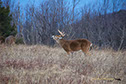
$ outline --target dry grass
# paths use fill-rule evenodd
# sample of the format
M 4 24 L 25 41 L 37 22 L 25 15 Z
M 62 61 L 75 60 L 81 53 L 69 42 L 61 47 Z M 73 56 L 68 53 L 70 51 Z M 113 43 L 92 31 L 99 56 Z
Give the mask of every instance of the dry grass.
M 116 52 L 111 49 L 99 50 L 93 50 L 91 51 L 92 55 L 90 56 L 86 56 L 80 51 L 76 52 L 72 55 L 68 56 L 64 50 L 60 48 L 54 48 L 46 46 L 34 45 L 36 46 L 16 45 L 12 47 L 9 47 L 2 45 L 0 47 L 0 84 L 126 84 L 126 51 L 122 52 L 120 51 Z M 113 78 L 120 78 L 121 80 L 122 81 L 112 80 L 112 78 Z

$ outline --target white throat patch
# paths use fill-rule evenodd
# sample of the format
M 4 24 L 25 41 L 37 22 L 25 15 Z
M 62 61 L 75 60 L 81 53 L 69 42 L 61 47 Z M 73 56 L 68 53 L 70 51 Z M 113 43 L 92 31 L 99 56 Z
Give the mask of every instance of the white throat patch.
M 59 37 L 59 39 L 62 39 L 62 37 Z

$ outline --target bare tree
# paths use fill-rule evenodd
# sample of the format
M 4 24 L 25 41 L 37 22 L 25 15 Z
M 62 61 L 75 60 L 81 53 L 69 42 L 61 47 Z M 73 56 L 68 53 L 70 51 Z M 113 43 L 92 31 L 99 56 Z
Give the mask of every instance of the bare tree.
M 23 12 L 21 6 L 20 2 L 16 3 L 15 4 L 11 9 L 13 9 L 12 13 L 13 19 L 13 23 L 15 23 L 16 24 L 19 31 L 17 32 L 22 34 L 25 43 L 30 45 L 39 44 L 53 45 L 55 43 L 54 42 L 51 37 L 54 34 L 59 34 L 55 31 L 58 29 L 64 30 L 67 34 L 65 38 L 68 39 L 82 38 L 86 38 L 92 42 L 92 43 L 97 45 L 101 47 L 111 47 L 119 50 L 124 48 L 126 44 L 125 33 L 126 29 L 125 28 L 125 20 L 119 17 L 122 16 L 125 18 L 125 12 L 123 11 L 118 11 L 121 7 L 125 7 L 125 0 L 103 0 L 99 0 L 96 2 L 91 4 L 87 4 L 85 5 L 77 11 L 77 6 L 78 8 L 80 0 L 72 0 L 72 4 L 65 0 L 48 0 L 41 2 L 41 3 L 37 8 L 34 3 L 30 3 L 30 1 L 25 8 L 25 12 Z M 7 3 L 8 1 L 9 0 L 5 1 Z

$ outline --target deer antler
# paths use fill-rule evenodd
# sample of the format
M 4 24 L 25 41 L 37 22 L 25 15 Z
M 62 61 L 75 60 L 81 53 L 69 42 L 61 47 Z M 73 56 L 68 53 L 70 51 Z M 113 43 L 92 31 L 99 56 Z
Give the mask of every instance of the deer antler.
M 58 31 L 61 35 L 62 36 L 64 37 L 65 35 L 65 33 L 60 31 L 59 29 Z

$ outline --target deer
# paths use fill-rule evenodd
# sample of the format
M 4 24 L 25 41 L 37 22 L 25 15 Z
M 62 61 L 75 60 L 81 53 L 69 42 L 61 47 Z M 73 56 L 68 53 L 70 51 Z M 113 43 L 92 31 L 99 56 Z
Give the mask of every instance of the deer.
M 52 38 L 59 44 L 60 44 L 61 47 L 66 51 L 69 56 L 71 52 L 72 54 L 72 52 L 81 50 L 85 53 L 83 54 L 90 55 L 89 52 L 90 48 L 92 45 L 92 43 L 86 39 L 82 39 L 70 40 L 66 40 L 62 38 L 65 36 L 65 33 L 60 31 L 60 30 L 57 31 L 61 34 L 59 35 L 52 35 Z
M 11 36 L 6 37 L 5 42 L 6 45 L 11 45 L 15 44 L 16 38 L 14 36 L 10 35 Z

